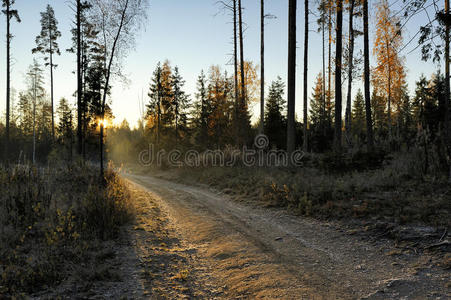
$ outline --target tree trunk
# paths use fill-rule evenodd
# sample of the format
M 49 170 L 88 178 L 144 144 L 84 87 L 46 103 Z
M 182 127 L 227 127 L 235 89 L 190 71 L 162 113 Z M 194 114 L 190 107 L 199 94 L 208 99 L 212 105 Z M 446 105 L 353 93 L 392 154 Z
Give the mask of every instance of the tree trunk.
M 81 107 L 82 113 L 81 117 L 82 127 L 82 158 L 84 162 L 86 158 L 86 147 L 87 125 L 88 127 L 87 120 L 87 106 L 86 101 L 83 96 L 81 103 Z M 81 52 L 82 61 L 81 66 L 82 64 L 81 78 L 82 76 L 82 95 L 84 96 L 86 92 L 86 70 L 85 64 L 86 66 L 85 50 L 86 52 L 85 47 L 81 47 L 82 53 Z M 81 37 L 81 45 L 84 45 L 83 34 Z M 83 32 L 83 29 L 81 29 L 81 32 Z M 71 137 L 72 139 L 73 141 L 73 137 Z
M 179 113 L 178 104 L 176 104 L 175 119 L 175 132 L 176 144 L 176 148 L 178 145 L 178 123 Z M 176 101 L 178 101 L 177 99 Z
M 264 61 L 265 63 L 264 56 L 264 22 L 265 18 L 264 5 L 264 0 L 261 0 L 261 92 L 260 99 L 261 97 L 260 106 L 260 129 L 259 127 L 260 134 L 264 134 L 264 99 L 265 95 L 264 68 Z
M 52 46 L 52 42 L 51 42 L 50 43 L 50 71 L 51 91 L 51 107 L 52 131 L 52 142 L 54 142 L 55 138 L 55 134 L 54 115 L 54 98 L 53 79 L 53 61 Z M 51 33 L 49 31 L 50 37 L 50 41 L 51 41 Z
M 303 135 L 304 133 L 303 142 L 303 148 L 306 153 L 308 150 L 308 90 L 307 92 L 308 84 L 308 39 L 309 21 L 308 19 L 309 15 L 309 11 L 308 0 L 304 0 L 305 8 L 305 24 L 304 33 L 305 31 L 304 38 L 304 64 L 303 87 L 303 105 L 304 111 L 303 118 L 304 122 Z
M 157 115 L 158 120 L 157 133 L 157 147 L 161 146 L 160 145 L 161 126 L 161 91 L 162 87 L 161 82 L 161 75 L 158 75 L 158 107 L 157 112 L 158 110 L 158 117 Z
M 348 69 L 348 84 L 347 99 L 345 119 L 346 134 L 348 138 L 350 135 L 352 119 L 351 118 L 352 94 L 352 84 L 353 66 L 354 44 L 354 36 L 353 21 L 355 1 L 354 0 L 350 0 L 349 23 L 349 46 Z
M 289 23 L 288 52 L 288 84 L 287 91 L 288 89 L 287 118 L 287 150 L 290 154 L 294 151 L 295 147 L 295 99 L 296 77 L 296 16 L 297 0 L 289 0 Z
M 35 164 L 35 160 L 36 144 L 36 103 L 37 99 L 36 86 L 36 74 L 34 74 L 33 83 L 33 137 L 32 156 L 32 163 Z
M 239 110 L 239 116 L 238 120 L 239 124 L 238 129 L 240 133 L 239 136 L 239 145 L 241 146 L 245 144 L 245 135 L 246 111 L 247 107 L 246 98 L 246 88 L 245 77 L 244 54 L 244 43 L 243 28 L 242 7 L 241 0 L 238 0 L 238 6 L 239 28 L 239 32 L 240 54 L 240 69 L 241 91 L 240 96 L 241 98 Z
M 325 133 L 325 122 L 326 102 L 326 72 L 325 59 L 326 61 L 325 54 L 325 21 L 323 18 L 322 27 L 322 72 L 323 80 L 322 93 L 323 91 L 322 99 L 321 116 L 320 121 L 322 132 Z
M 100 122 L 100 130 L 99 139 L 100 147 L 100 162 L 101 180 L 104 180 L 104 140 L 104 124 L 103 122 L 104 118 L 102 115 L 102 122 Z
M 233 1 L 234 8 L 233 6 L 234 22 L 234 70 L 235 100 L 235 122 L 237 122 L 239 118 L 239 96 L 238 75 L 238 48 L 237 27 L 237 0 Z M 237 140 L 238 140 L 239 134 L 239 129 L 238 131 L 239 124 L 235 124 L 235 132 Z
M 332 62 L 332 6 L 329 2 L 328 28 L 328 34 L 329 38 L 328 45 L 328 85 L 327 106 L 327 129 L 328 131 L 331 127 L 331 100 L 332 68 L 331 66 Z
M 78 146 L 77 148 L 79 156 L 83 154 L 82 127 L 82 82 L 81 71 L 82 67 L 81 62 L 81 11 L 81 0 L 77 0 L 77 15 L 76 19 L 77 31 L 77 128 Z
M 342 122 L 342 91 L 341 82 L 342 60 L 342 32 L 343 10 L 343 4 L 342 0 L 337 1 L 336 15 L 337 13 L 336 27 L 336 49 L 335 72 L 335 137 L 334 141 L 335 151 L 341 152 Z
M 391 110 L 391 66 L 389 62 L 387 65 L 387 70 L 388 74 L 387 79 L 387 105 L 388 103 L 387 112 L 388 120 L 389 140 L 391 146 L 392 136 L 392 129 Z M 390 53 L 389 42 L 388 39 L 386 42 L 387 58 L 389 61 L 390 57 Z
M 7 29 L 6 37 L 7 45 L 7 71 L 6 78 L 7 76 L 6 85 L 6 137 L 5 158 L 8 159 L 9 155 L 10 133 L 10 42 L 11 38 L 10 29 L 10 3 L 11 2 L 7 1 L 6 9 Z
M 444 124 L 446 135 L 445 139 L 447 144 L 448 152 L 449 157 L 451 154 L 451 147 L 450 124 L 451 121 L 449 109 L 450 93 L 450 58 L 449 60 L 450 52 L 449 46 L 450 40 L 450 27 L 448 22 L 446 22 L 445 29 L 445 88 L 445 120 Z M 449 17 L 449 0 L 445 0 L 445 12 L 447 17 Z M 451 183 L 451 162 L 449 162 L 449 180 Z
M 101 105 L 101 115 L 100 138 L 100 157 L 101 161 L 100 176 L 101 180 L 104 180 L 104 170 L 103 159 L 104 155 L 103 151 L 104 145 L 103 146 L 104 127 L 105 111 L 106 101 L 108 89 L 111 73 L 111 69 L 113 61 L 115 54 L 117 43 L 121 34 L 125 19 L 126 12 L 128 7 L 129 1 L 127 0 L 121 15 L 121 19 L 118 30 L 115 37 L 111 50 L 109 61 L 106 71 L 106 78 L 104 87 L 103 92 L 103 97 Z
M 373 133 L 373 128 L 371 110 L 370 85 L 370 73 L 369 50 L 369 40 L 368 17 L 368 0 L 363 0 L 363 12 L 364 34 L 364 85 L 365 103 L 366 119 L 367 133 L 368 147 L 368 151 L 373 151 L 374 146 Z
M 245 77 L 244 56 L 244 45 L 243 28 L 242 13 L 242 9 L 241 0 L 238 0 L 239 22 L 239 32 L 240 52 L 240 56 L 241 86 L 241 109 L 245 109 L 246 99 L 246 94 Z

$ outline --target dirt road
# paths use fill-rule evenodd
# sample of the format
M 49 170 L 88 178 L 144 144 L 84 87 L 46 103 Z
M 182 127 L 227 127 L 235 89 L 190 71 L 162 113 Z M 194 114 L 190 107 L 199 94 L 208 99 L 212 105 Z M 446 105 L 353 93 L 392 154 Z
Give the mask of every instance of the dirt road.
M 213 298 L 272 298 L 297 299 L 450 299 L 450 272 L 426 252 L 419 255 L 414 250 L 396 248 L 392 241 L 383 241 L 344 231 L 334 225 L 294 216 L 282 210 L 250 207 L 232 201 L 226 196 L 206 188 L 188 186 L 148 176 L 125 174 L 133 189 L 146 192 L 147 201 L 159 209 L 165 227 L 157 230 L 169 230 L 177 241 L 177 248 L 167 251 L 189 253 L 182 259 L 187 271 L 179 273 L 177 277 L 190 277 L 188 297 Z

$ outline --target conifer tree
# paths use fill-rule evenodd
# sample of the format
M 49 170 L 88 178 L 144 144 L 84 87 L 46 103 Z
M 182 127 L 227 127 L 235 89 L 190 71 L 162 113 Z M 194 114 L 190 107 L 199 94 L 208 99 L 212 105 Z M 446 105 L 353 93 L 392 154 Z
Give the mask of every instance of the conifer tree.
M 209 144 L 208 139 L 208 125 L 209 103 L 207 97 L 207 86 L 206 77 L 203 69 L 198 77 L 197 84 L 196 102 L 194 106 L 193 117 L 193 125 L 196 129 L 196 141 L 198 145 L 206 146 Z
M 351 126 L 352 131 L 353 135 L 357 137 L 358 142 L 361 143 L 365 133 L 364 129 L 365 127 L 365 119 L 366 121 L 365 112 L 365 106 L 363 94 L 361 90 L 359 89 L 355 97 L 353 104 L 350 121 L 352 125 Z
M 174 106 L 175 124 L 175 132 L 176 142 L 177 144 L 180 136 L 180 132 L 186 133 L 188 128 L 187 127 L 187 114 L 189 107 L 189 98 L 183 89 L 185 84 L 185 79 L 184 81 L 182 77 L 177 66 L 176 66 L 173 73 L 172 78 L 172 82 L 173 98 L 172 105 Z
M 61 54 L 57 41 L 61 36 L 61 34 L 57 27 L 58 21 L 56 20 L 53 8 L 49 5 L 47 5 L 46 11 L 41 13 L 41 30 L 40 34 L 36 38 L 36 48 L 32 49 L 32 53 L 42 53 L 46 62 L 45 65 L 50 67 L 50 90 L 52 117 L 52 138 L 54 139 L 55 135 L 54 110 L 53 79 L 53 75 L 54 69 L 58 66 L 53 63 L 53 59 L 54 54 L 59 55 Z
M 283 97 L 284 95 L 285 85 L 280 77 L 277 77 L 277 79 L 271 83 L 266 100 L 265 119 L 265 133 L 268 137 L 270 142 L 271 147 L 281 149 L 285 148 L 286 142 L 285 134 L 286 130 L 287 121 L 285 116 L 286 108 L 286 101 Z
M 6 24 L 6 56 L 7 60 L 6 67 L 7 65 L 6 76 L 6 122 L 5 126 L 6 144 L 5 150 L 7 153 L 8 149 L 10 136 L 10 100 L 11 102 L 10 96 L 11 92 L 10 83 L 11 85 L 10 78 L 11 73 L 10 71 L 11 59 L 10 48 L 12 36 L 10 28 L 11 23 L 11 19 L 15 19 L 17 22 L 21 22 L 19 15 L 17 10 L 11 8 L 15 4 L 15 0 L 3 0 L 2 5 L 5 9 L 1 11 L 5 14 L 7 23 Z

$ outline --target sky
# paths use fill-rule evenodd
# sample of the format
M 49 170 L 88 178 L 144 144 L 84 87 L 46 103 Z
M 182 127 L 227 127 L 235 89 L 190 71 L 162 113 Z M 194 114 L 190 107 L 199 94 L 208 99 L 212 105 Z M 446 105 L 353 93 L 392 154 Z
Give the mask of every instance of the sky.
M 154 69 L 159 61 L 169 60 L 172 66 L 178 66 L 181 74 L 186 81 L 185 91 L 193 98 L 196 91 L 196 81 L 201 70 L 207 71 L 210 65 L 219 65 L 233 75 L 233 66 L 229 64 L 233 50 L 233 25 L 230 14 L 221 12 L 216 0 L 150 0 L 146 27 L 137 34 L 137 42 L 124 61 L 123 69 L 128 83 L 114 80 L 111 98 L 115 123 L 119 123 L 126 118 L 133 128 L 140 116 L 141 98 L 146 104 L 149 84 Z M 76 56 L 65 51 L 72 43 L 70 30 L 73 25 L 74 15 L 69 0 L 16 0 L 15 8 L 19 11 L 22 23 L 13 22 L 11 28 L 14 37 L 11 51 L 13 58 L 12 66 L 11 85 L 18 91 L 25 90 L 25 74 L 34 57 L 43 62 L 43 56 L 31 54 L 31 49 L 35 47 L 35 38 L 40 32 L 40 12 L 44 11 L 48 3 L 53 6 L 62 36 L 58 41 L 62 54 L 54 59 L 54 63 L 59 65 L 55 71 L 54 90 L 56 104 L 62 96 L 75 104 L 73 93 L 76 89 Z M 277 17 L 266 20 L 265 37 L 265 77 L 266 87 L 279 76 L 286 82 L 287 74 L 288 0 L 265 0 L 266 12 Z M 246 24 L 244 47 L 245 59 L 260 64 L 260 0 L 242 0 L 245 8 L 243 17 Z M 316 76 L 322 71 L 322 45 L 321 34 L 317 32 L 316 13 L 317 2 L 311 1 L 310 30 L 308 74 L 308 94 L 311 95 Z M 420 50 L 412 51 L 418 45 L 415 39 L 400 55 L 405 55 L 409 89 L 413 93 L 416 81 L 421 74 L 430 75 L 438 68 L 430 62 L 421 61 Z M 298 1 L 297 20 L 297 46 L 296 113 L 299 118 L 302 114 L 302 101 L 304 13 L 304 1 Z M 6 98 L 6 47 L 0 47 L 0 111 L 4 117 Z M 425 14 L 419 14 L 408 21 L 403 32 L 405 42 L 416 34 L 420 25 L 428 22 Z M 375 0 L 370 0 L 370 27 L 374 29 Z M 403 6 L 403 0 L 390 0 L 392 10 L 397 10 Z M 0 43 L 6 45 L 6 26 L 0 26 Z M 353 86 L 354 92 L 363 85 L 358 77 Z M 255 120 L 259 113 L 258 104 L 252 108 Z M 47 88 L 50 91 L 49 70 L 46 70 Z M 344 15 L 344 29 L 347 29 L 347 13 Z M 0 22 L 6 23 L 5 15 L 0 15 Z M 370 35 L 370 44 L 373 44 L 374 30 Z M 356 48 L 360 48 L 362 43 L 358 40 Z M 371 63 L 376 60 L 372 56 Z

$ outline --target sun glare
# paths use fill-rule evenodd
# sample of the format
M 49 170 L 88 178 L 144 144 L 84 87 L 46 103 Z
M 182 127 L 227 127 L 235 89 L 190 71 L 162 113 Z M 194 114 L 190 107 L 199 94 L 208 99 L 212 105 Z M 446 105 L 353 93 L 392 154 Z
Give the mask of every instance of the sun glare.
M 109 124 L 108 120 L 98 120 L 98 123 L 99 127 L 103 125 L 104 128 L 108 128 L 110 124 Z

